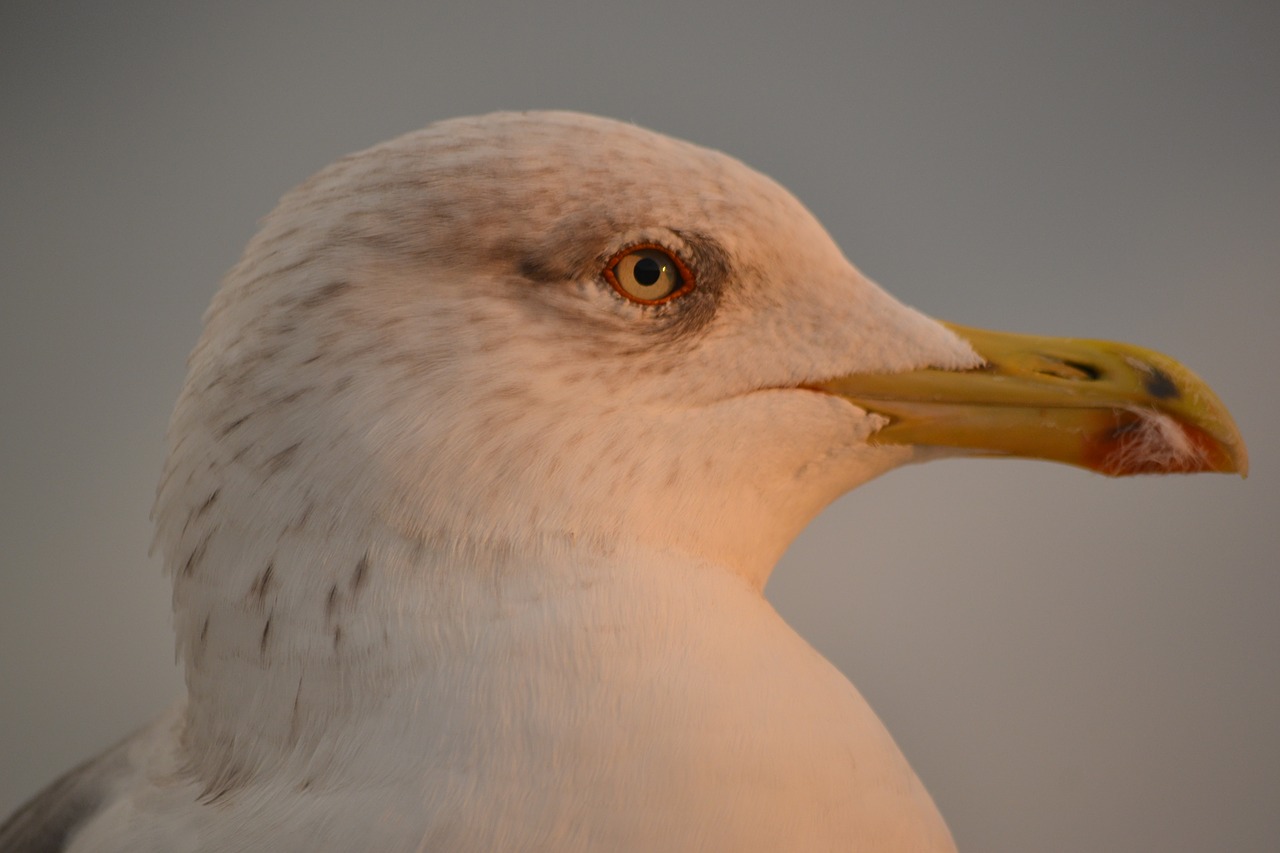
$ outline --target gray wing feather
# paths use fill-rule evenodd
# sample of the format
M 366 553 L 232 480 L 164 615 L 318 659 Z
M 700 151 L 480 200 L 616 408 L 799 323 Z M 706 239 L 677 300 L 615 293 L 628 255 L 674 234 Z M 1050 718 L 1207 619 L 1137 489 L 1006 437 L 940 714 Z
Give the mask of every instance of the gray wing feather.
M 119 781 L 138 772 L 130 762 L 128 752 L 135 735 L 66 773 L 44 789 L 21 807 L 0 826 L 0 850 L 4 853 L 60 853 L 66 849 L 74 832 L 96 814 Z

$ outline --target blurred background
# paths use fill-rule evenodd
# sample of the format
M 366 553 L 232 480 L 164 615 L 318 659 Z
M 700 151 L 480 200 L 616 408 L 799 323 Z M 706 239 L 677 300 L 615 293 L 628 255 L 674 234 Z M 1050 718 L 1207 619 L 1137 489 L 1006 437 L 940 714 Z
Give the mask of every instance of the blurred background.
M 899 2 L 653 3 L 6 3 L 0 11 L 0 152 L 4 165 L 0 265 L 0 813 L 152 716 L 182 689 L 173 662 L 167 584 L 149 551 L 149 507 L 162 460 L 164 427 L 207 301 L 261 218 L 285 190 L 336 157 L 441 118 L 510 108 L 568 108 L 621 118 L 731 153 L 779 180 L 810 206 L 855 263 L 904 301 L 951 321 L 1004 329 L 1122 339 L 1171 353 L 1207 378 L 1234 412 L 1253 452 L 1250 479 L 1209 476 L 1114 481 L 1046 463 L 950 461 L 898 471 L 840 500 L 793 545 L 767 590 L 781 612 L 856 683 L 884 719 L 938 803 L 963 850 L 988 852 L 1275 851 L 1280 837 L 1280 492 L 1275 427 L 1280 411 L 1280 5 L 1273 2 Z

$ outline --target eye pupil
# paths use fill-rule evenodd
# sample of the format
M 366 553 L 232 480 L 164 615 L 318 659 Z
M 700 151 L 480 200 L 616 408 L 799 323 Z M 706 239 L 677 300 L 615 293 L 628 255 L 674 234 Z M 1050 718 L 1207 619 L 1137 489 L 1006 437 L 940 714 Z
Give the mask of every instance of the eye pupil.
M 663 270 L 662 265 L 653 258 L 645 257 L 637 261 L 633 269 L 633 274 L 636 281 L 643 286 L 651 286 L 657 283 L 661 277 Z

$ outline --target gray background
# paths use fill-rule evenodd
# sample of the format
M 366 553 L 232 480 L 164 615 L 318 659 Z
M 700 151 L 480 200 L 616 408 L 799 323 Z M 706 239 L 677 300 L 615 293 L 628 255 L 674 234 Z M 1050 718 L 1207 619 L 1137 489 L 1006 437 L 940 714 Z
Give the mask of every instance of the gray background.
M 1280 848 L 1280 661 L 1277 452 L 1280 269 L 1280 5 L 1273 2 L 755 4 L 650 2 L 612 8 L 598 4 L 337 4 L 5 3 L 0 19 L 3 112 L 0 355 L 0 812 L 154 713 L 176 694 L 166 584 L 149 549 L 148 513 L 167 419 L 204 304 L 278 194 L 337 156 L 440 118 L 504 108 L 561 107 L 612 115 L 731 152 L 786 184 L 817 213 L 853 260 L 902 299 L 940 317 L 988 327 L 1125 339 L 1172 353 L 1208 378 L 1232 408 L 1253 448 L 1253 476 L 1109 480 L 1062 467 L 1024 462 L 946 462 L 899 471 L 841 500 L 802 536 L 779 566 L 768 592 L 783 613 L 858 684 L 895 734 L 967 851 L 1273 851 Z

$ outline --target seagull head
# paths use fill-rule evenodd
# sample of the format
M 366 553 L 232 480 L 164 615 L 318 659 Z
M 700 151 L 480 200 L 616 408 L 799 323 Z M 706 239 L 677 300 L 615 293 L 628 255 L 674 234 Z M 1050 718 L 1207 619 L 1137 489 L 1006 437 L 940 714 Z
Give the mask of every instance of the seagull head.
M 207 558 L 212 524 L 243 537 L 277 537 L 286 530 L 388 529 L 412 541 L 481 553 L 583 547 L 602 553 L 634 546 L 683 553 L 727 568 L 760 586 L 786 545 L 830 500 L 903 462 L 959 453 L 1044 457 L 1114 474 L 1170 470 L 1244 470 L 1245 450 L 1226 410 L 1201 381 L 1171 359 L 1126 345 L 1005 335 L 946 325 L 898 302 L 852 266 L 817 220 L 785 188 L 729 156 L 619 122 L 570 113 L 501 113 L 443 122 L 337 161 L 282 199 L 212 302 L 173 423 L 171 454 L 156 508 L 171 570 L 181 577 Z

